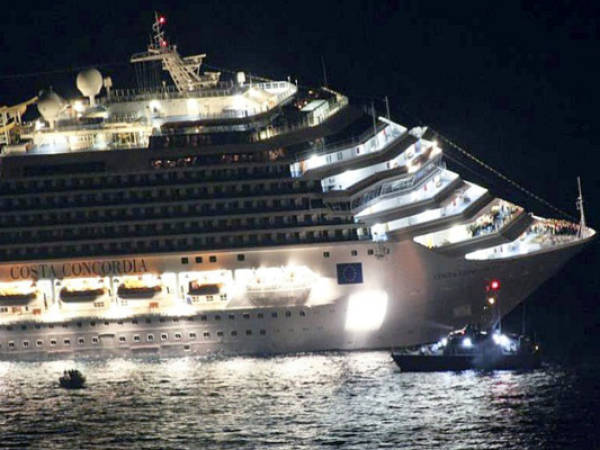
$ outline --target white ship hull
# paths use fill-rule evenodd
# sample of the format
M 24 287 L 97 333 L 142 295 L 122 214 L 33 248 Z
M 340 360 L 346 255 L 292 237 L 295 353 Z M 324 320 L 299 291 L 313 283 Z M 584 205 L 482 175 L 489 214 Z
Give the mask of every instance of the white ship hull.
M 100 311 L 94 316 L 86 312 L 68 319 L 54 320 L 43 313 L 35 317 L 6 320 L 0 327 L 0 359 L 21 360 L 59 359 L 78 357 L 101 358 L 115 356 L 125 357 L 149 353 L 158 355 L 263 354 L 333 350 L 373 349 L 416 344 L 435 340 L 454 327 L 484 320 L 485 287 L 491 278 L 503 281 L 497 305 L 499 314 L 506 315 L 584 246 L 582 241 L 549 251 L 513 258 L 469 262 L 462 257 L 452 258 L 437 254 L 408 240 L 397 243 L 388 242 L 383 249 L 370 242 L 358 242 L 324 246 L 311 245 L 285 248 L 212 253 L 217 262 L 182 265 L 181 254 L 137 257 L 133 263 L 138 271 L 149 272 L 205 271 L 246 269 L 254 267 L 295 265 L 309 267 L 318 277 L 305 305 L 282 304 L 278 306 L 255 307 L 238 286 L 230 287 L 231 300 L 190 310 L 182 294 L 179 299 L 183 314 L 171 309 L 163 311 L 136 311 L 134 315 L 112 318 Z M 117 275 L 128 263 L 115 264 L 115 260 L 71 261 L 0 266 L 1 280 L 11 280 L 33 273 L 69 275 L 60 271 L 79 271 L 81 267 L 99 267 L 99 276 Z M 339 284 L 337 264 L 360 263 L 362 268 L 362 282 Z M 58 300 L 49 298 L 45 301 L 51 305 Z M 237 255 L 244 253 L 244 261 L 239 261 Z M 351 256 L 351 250 L 356 250 L 356 256 Z

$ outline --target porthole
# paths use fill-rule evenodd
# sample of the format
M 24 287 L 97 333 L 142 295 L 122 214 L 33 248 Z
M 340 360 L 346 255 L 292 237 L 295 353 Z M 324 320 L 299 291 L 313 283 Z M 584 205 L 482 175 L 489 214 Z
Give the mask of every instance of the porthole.
M 210 333 L 208 332 L 204 332 L 204 334 L 203 334 L 205 338 L 206 338 L 210 337 Z
M 286 311 L 285 314 L 286 317 L 291 317 L 291 313 L 290 311 Z
M 140 340 L 141 340 L 139 335 L 134 335 L 133 339 L 135 343 L 136 342 L 140 342 Z
M 246 335 L 252 335 L 252 330 L 246 330 Z
M 43 346 L 43 341 L 41 340 L 37 340 L 36 342 L 36 346 L 39 347 Z
M 78 344 L 83 345 L 85 343 L 84 338 L 78 338 Z
M 154 340 L 154 336 L 152 334 L 148 334 L 147 337 L 147 341 L 149 342 L 153 342 Z
M 166 341 L 168 338 L 168 334 L 164 333 L 161 334 L 161 339 L 162 341 Z
M 237 331 L 233 330 L 235 331 L 231 331 L 231 336 L 237 336 Z
M 68 345 L 66 346 L 70 345 L 71 342 L 70 339 L 64 339 L 64 345 Z
M 181 333 L 175 333 L 174 336 L 175 339 L 178 340 L 182 338 L 182 337 Z
M 266 330 L 262 329 L 261 329 L 259 333 L 261 335 L 266 335 Z
M 218 331 L 217 334 L 217 336 L 221 337 L 225 334 L 221 331 Z
M 99 340 L 97 337 L 92 337 L 92 344 L 98 344 Z
M 192 339 L 196 339 L 197 336 L 195 332 L 190 332 L 189 334 L 189 338 Z
M 28 348 L 29 346 L 29 342 L 27 341 L 23 341 L 22 344 L 24 348 Z

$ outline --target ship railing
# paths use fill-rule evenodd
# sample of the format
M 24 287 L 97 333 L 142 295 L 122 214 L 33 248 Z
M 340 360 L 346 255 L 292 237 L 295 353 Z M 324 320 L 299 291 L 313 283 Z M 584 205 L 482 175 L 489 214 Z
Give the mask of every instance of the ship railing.
M 251 87 L 255 86 L 267 91 L 276 91 L 272 93 L 276 95 L 278 100 L 293 96 L 297 89 L 293 84 L 286 81 L 238 85 L 231 81 L 219 82 L 216 87 L 211 88 L 180 92 L 175 86 L 167 86 L 157 89 L 115 89 L 111 90 L 110 96 L 97 99 L 99 104 L 106 104 L 131 101 L 156 100 L 162 100 L 186 98 L 221 97 L 225 97 L 244 92 Z
M 360 135 L 336 143 L 332 145 L 304 152 L 296 157 L 296 162 L 291 165 L 291 171 L 294 177 L 298 177 L 309 171 L 317 168 L 336 164 L 369 154 L 381 151 L 405 134 L 405 130 L 394 125 L 384 124 L 379 126 L 374 130 L 368 130 Z

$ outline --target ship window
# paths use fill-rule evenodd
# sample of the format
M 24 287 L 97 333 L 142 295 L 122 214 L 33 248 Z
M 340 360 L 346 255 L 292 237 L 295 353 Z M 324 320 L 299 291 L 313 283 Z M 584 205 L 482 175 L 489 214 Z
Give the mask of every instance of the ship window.
M 197 256 L 196 258 L 195 256 L 195 262 L 197 263 L 201 263 L 203 262 L 203 258 L 201 256 Z
M 91 321 L 90 324 L 90 326 L 94 327 L 96 324 L 94 321 Z
M 70 339 L 64 339 L 64 345 L 70 345 Z
M 154 336 L 152 334 L 148 334 L 147 337 L 147 341 L 150 342 L 154 341 Z
M 136 342 L 140 342 L 140 336 L 138 335 L 134 335 L 133 340 Z
M 181 264 L 188 264 L 189 260 L 188 257 L 182 257 L 181 260 Z
M 9 348 L 13 348 L 15 347 L 15 343 L 12 341 L 11 340 L 8 344 Z
M 104 321 L 104 325 L 107 326 L 109 326 L 110 322 L 109 324 L 109 321 Z
M 243 254 L 238 254 L 237 256 L 237 260 L 240 261 L 244 261 L 245 259 L 245 255 Z
M 151 324 L 151 319 L 150 318 L 146 318 L 145 321 L 145 323 L 149 324 L 150 322 Z
M 174 336 L 174 338 L 178 340 L 181 339 L 182 336 L 181 333 L 175 333 Z
M 133 324 L 138 324 L 138 320 L 136 319 L 134 319 L 130 322 Z
M 325 258 L 329 258 L 330 256 L 330 252 L 323 252 L 323 257 Z
M 219 315 L 215 315 L 214 318 L 216 321 L 221 320 L 221 316 Z
M 36 342 L 36 346 L 39 346 L 37 347 L 43 346 L 43 341 L 41 340 L 37 340 Z
M 252 335 L 252 330 L 246 330 L 246 335 Z
M 222 331 L 218 331 L 217 334 L 217 336 L 222 337 L 224 333 Z
M 120 342 L 126 342 L 126 337 L 124 336 L 120 336 L 119 339 Z
M 291 313 L 290 311 L 286 311 L 285 314 L 286 317 L 291 317 Z
M 277 318 L 278 317 L 278 313 L 276 312 L 272 312 L 272 316 L 273 318 Z
M 235 315 L 233 314 L 229 314 L 228 316 L 230 320 L 234 320 L 235 319 Z
M 29 345 L 29 341 L 23 341 L 22 344 L 24 348 L 27 348 Z
M 374 250 L 372 249 L 368 249 L 368 255 L 372 255 L 374 254 Z
M 233 330 L 235 331 L 231 331 L 231 336 L 237 336 L 237 331 Z
M 92 337 L 92 343 L 94 344 L 98 344 L 98 338 L 96 337 Z
M 257 318 L 262 319 L 264 318 L 264 314 L 262 313 L 258 313 L 257 316 Z
M 82 327 L 82 323 L 81 322 L 77 322 L 77 327 L 81 328 Z
M 260 331 L 260 335 L 266 335 L 266 330 L 262 329 Z
M 357 256 L 357 250 L 352 250 L 351 252 L 351 256 Z
M 210 337 L 210 333 L 208 332 L 204 332 L 204 334 L 203 334 L 205 338 L 206 338 Z
M 161 340 L 164 341 L 168 339 L 168 334 L 164 333 L 162 333 L 161 336 Z
M 244 319 L 248 319 L 250 318 L 250 314 L 246 313 L 244 313 L 243 316 Z
M 84 342 L 84 338 L 78 338 L 78 344 L 83 345 L 85 341 Z
M 209 260 L 211 263 L 217 262 L 217 257 L 215 256 L 211 256 L 210 255 Z
M 206 315 L 202 315 L 200 318 L 201 321 L 205 321 L 207 320 L 207 316 Z
M 300 316 L 305 317 L 306 315 L 307 314 L 303 311 L 300 311 L 299 314 Z
M 227 298 L 227 294 L 225 293 L 220 295 L 220 300 L 225 301 Z
M 189 338 L 192 339 L 196 339 L 197 336 L 195 332 L 190 332 L 189 334 Z

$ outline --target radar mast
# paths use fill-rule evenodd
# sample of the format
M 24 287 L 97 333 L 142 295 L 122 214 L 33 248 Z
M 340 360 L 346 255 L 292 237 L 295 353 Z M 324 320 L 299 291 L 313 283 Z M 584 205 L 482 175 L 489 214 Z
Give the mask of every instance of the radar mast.
M 202 54 L 184 57 L 179 56 L 176 45 L 171 45 L 168 41 L 164 29 L 166 22 L 166 18 L 155 11 L 155 20 L 152 26 L 153 34 L 152 39 L 148 47 L 146 52 L 138 53 L 131 56 L 130 63 L 142 63 L 152 61 L 162 61 L 162 69 L 169 73 L 176 87 L 179 92 L 187 92 L 215 86 L 219 82 L 220 72 L 207 72 L 201 73 L 200 68 L 204 59 L 207 54 Z

